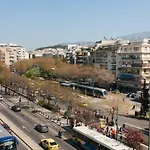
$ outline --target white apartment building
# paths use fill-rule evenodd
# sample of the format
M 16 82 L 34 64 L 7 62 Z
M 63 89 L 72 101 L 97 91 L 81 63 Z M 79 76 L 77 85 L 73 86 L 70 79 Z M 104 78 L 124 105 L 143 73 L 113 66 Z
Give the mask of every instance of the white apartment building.
M 141 89 L 141 88 L 143 85 L 143 78 L 147 79 L 146 80 L 146 83 L 149 84 L 150 82 L 150 39 L 138 39 L 140 40 L 131 41 L 127 44 L 126 45 L 122 45 L 121 49 L 118 50 L 118 58 L 120 58 L 116 61 L 118 62 L 117 67 L 118 82 L 118 86 L 134 89 L 136 90 Z
M 29 59 L 29 55 L 22 46 L 19 46 L 15 44 L 10 43 L 8 44 L 0 44 L 0 61 L 4 62 L 9 68 L 14 62 L 15 62 L 22 59 Z
M 90 52 L 86 50 L 91 48 L 87 47 L 89 46 L 77 45 L 68 45 L 68 50 L 66 52 L 66 60 L 68 63 L 75 64 L 89 64 L 90 62 Z
M 143 79 L 146 79 L 146 83 L 150 85 L 150 39 L 141 39 L 133 41 L 125 41 L 120 39 L 118 40 L 108 40 L 106 43 L 105 40 L 97 42 L 95 48 L 95 49 L 92 54 L 92 59 L 94 64 L 102 67 L 106 69 L 116 76 L 116 80 L 117 82 L 118 88 L 123 90 L 125 91 L 130 90 L 128 91 L 134 90 L 132 91 L 140 90 L 143 85 Z
M 118 66 L 117 60 L 119 59 L 117 53 L 117 52 L 121 47 L 124 44 L 128 42 L 129 41 L 124 41 L 120 39 L 116 40 L 104 40 L 96 42 L 95 48 L 92 53 L 92 62 L 97 66 L 99 66 L 107 70 L 113 74 L 115 76 L 117 76 L 117 64 Z

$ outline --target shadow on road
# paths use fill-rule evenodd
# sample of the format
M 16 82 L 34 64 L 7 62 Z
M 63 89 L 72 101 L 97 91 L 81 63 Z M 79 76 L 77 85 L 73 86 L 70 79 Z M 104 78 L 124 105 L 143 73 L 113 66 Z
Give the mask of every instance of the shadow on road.
M 141 116 L 129 115 L 119 115 L 121 116 L 129 118 L 131 118 L 139 120 L 144 120 L 148 121 L 149 119 L 150 118 L 141 117 L 143 116 L 139 117 Z

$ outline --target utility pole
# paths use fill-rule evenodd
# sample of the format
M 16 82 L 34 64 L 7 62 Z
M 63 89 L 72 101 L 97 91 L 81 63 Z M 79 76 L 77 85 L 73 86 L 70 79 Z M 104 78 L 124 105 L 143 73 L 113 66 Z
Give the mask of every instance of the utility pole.
M 116 116 L 116 123 L 115 121 L 116 125 L 116 140 L 118 140 L 118 107 L 117 105 Z
M 93 88 L 93 96 L 95 96 L 94 85 L 94 77 L 92 80 L 93 84 L 92 82 L 93 86 L 92 84 Z

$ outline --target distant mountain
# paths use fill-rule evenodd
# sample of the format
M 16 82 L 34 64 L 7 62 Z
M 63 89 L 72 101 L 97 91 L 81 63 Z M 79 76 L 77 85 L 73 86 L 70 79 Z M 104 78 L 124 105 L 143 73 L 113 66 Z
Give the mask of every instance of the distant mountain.
M 95 42 L 87 41 L 77 41 L 79 42 L 75 42 L 69 43 L 70 42 L 66 43 L 62 43 L 61 45 L 68 45 L 69 44 L 80 45 L 93 46 L 95 45 Z
M 95 42 L 89 41 L 77 41 L 79 42 L 74 42 L 68 43 L 70 42 L 66 43 L 62 43 L 57 45 L 51 46 L 47 46 L 35 49 L 37 50 L 41 50 L 47 48 L 61 48 L 66 49 L 69 43 L 70 44 L 79 45 L 94 46 L 95 44 Z M 150 38 L 150 32 L 142 32 L 138 33 L 135 33 L 131 34 L 118 37 L 115 38 L 120 38 L 126 40 L 133 40 L 145 38 Z M 98 39 L 101 40 L 103 39 Z
M 117 38 L 121 38 L 125 40 L 133 40 L 145 38 L 150 38 L 150 32 L 141 32 L 139 33 L 134 33 L 132 34 L 119 37 Z

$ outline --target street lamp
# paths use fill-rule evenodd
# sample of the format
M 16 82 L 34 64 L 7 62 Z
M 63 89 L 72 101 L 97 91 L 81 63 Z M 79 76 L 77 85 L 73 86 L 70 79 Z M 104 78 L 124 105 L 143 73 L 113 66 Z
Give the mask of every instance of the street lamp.
M 149 109 L 148 109 L 149 115 L 148 115 L 149 116 L 149 139 L 148 139 L 149 147 L 148 147 L 148 150 L 150 150 L 150 96 L 148 96 L 148 101 L 149 101 L 149 104 L 148 104 L 149 105 Z M 144 86 L 143 86 L 143 89 L 146 89 L 146 78 L 144 78 Z M 148 93 L 149 93 L 149 89 L 148 89 Z M 149 88 L 149 87 L 148 87 Z M 149 94 L 150 95 L 150 94 Z

